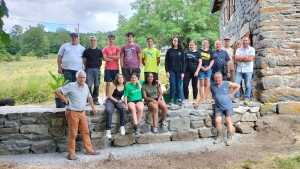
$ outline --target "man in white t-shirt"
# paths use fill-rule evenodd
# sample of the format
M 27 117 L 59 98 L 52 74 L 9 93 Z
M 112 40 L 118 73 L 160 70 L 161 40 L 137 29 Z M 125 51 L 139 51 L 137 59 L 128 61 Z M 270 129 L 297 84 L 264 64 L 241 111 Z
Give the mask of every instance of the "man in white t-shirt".
M 61 46 L 58 52 L 57 62 L 58 68 L 58 73 L 60 74 L 64 74 L 65 79 L 69 81 L 70 82 L 75 82 L 76 80 L 76 72 L 83 69 L 83 60 L 82 56 L 85 49 L 84 47 L 79 44 L 78 39 L 78 34 L 76 33 L 70 33 L 70 37 L 71 41 L 70 43 L 66 43 Z
M 234 57 L 234 51 L 230 46 L 230 39 L 229 37 L 225 37 L 224 40 L 224 44 L 222 48 L 222 50 L 225 50 L 229 56 L 230 60 L 229 62 L 230 68 L 230 78 L 227 78 L 228 81 L 234 82 L 235 73 L 234 66 L 234 62 L 233 57 L 234 59 L 233 55 Z

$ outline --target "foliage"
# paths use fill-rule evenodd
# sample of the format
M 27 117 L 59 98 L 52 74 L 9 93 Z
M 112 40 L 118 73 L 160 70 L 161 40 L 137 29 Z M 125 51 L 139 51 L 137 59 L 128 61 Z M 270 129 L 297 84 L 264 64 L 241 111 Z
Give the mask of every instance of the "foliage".
M 64 75 L 62 74 L 55 75 L 50 71 L 48 71 L 54 81 L 54 83 L 52 82 L 48 82 L 48 83 L 50 87 L 53 91 L 62 86 L 66 85 L 68 82 L 68 80 L 65 80 Z
M 0 42 L 0 61 L 8 61 L 8 62 L 13 60 L 12 56 L 7 52 L 5 47 L 3 43 Z
M 190 40 L 194 40 L 201 42 L 206 37 L 214 40 L 219 37 L 219 18 L 209 15 L 210 1 L 204 0 L 137 0 L 131 4 L 132 9 L 138 11 L 131 18 L 127 20 L 125 15 L 119 14 L 117 34 L 119 38 L 123 39 L 123 44 L 127 42 L 125 38 L 123 38 L 128 31 L 133 31 L 135 34 L 135 42 L 139 44 L 142 48 L 146 47 L 146 37 L 153 37 L 156 45 L 159 48 L 163 46 L 171 44 L 171 38 L 176 35 L 180 37 L 186 49 Z
M 6 4 L 4 0 L 1 0 L 0 3 L 0 39 L 3 44 L 8 44 L 10 43 L 10 39 L 8 34 L 4 32 L 3 27 L 4 23 L 2 19 L 4 16 L 9 17 L 8 11 L 8 7 L 7 9 Z
M 28 52 L 27 51 L 26 56 L 32 57 L 37 55 L 36 54 L 34 50 L 32 50 Z
M 70 32 L 63 28 L 58 28 L 57 27 L 56 32 L 47 34 L 46 36 L 49 40 L 50 46 L 50 52 L 53 53 L 58 53 L 58 51 L 61 45 L 70 41 L 70 37 L 69 36 Z

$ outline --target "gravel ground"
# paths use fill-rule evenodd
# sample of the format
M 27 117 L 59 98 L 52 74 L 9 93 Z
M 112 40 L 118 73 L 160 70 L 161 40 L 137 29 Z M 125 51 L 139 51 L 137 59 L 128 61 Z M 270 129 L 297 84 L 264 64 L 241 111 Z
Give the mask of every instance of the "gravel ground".
M 120 159 L 130 157 L 139 157 L 152 155 L 163 154 L 175 153 L 184 154 L 192 152 L 208 152 L 213 151 L 227 146 L 223 143 L 216 145 L 213 144 L 213 138 L 206 138 L 204 139 L 198 139 L 194 141 L 172 141 L 164 143 L 140 144 L 136 144 L 131 146 L 123 147 L 112 147 L 100 150 L 101 154 L 97 156 L 88 156 L 83 153 L 85 152 L 76 152 L 76 155 L 79 159 L 75 161 L 71 161 L 66 158 L 68 152 L 60 153 L 38 154 L 9 155 L 1 155 L 0 162 L 9 162 L 16 163 L 22 165 L 42 165 L 64 163 L 73 164 L 90 162 L 106 160 L 111 153 L 115 159 Z M 233 142 L 236 143 L 240 142 L 241 134 L 235 134 L 233 138 Z

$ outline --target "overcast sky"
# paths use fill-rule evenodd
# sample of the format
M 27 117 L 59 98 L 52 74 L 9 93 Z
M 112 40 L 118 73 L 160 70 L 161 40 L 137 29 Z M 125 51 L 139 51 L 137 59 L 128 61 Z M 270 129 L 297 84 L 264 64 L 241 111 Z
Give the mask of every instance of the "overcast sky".
M 79 24 L 85 26 L 80 28 L 80 32 L 92 32 L 91 30 L 104 32 L 109 31 L 116 30 L 117 26 L 118 13 L 125 14 L 128 16 L 126 17 L 132 16 L 133 12 L 129 4 L 135 0 L 5 0 L 7 6 L 9 10 L 9 18 L 4 17 L 4 28 L 8 33 L 12 26 L 17 24 L 22 26 L 24 29 L 30 25 L 35 26 L 39 23 L 34 22 L 22 21 L 20 20 L 26 20 L 43 22 L 52 23 L 58 23 L 62 25 L 41 23 L 46 26 L 45 31 L 55 31 L 57 27 L 62 27 L 70 31 L 74 31 L 77 25 L 63 25 L 65 24 Z M 83 28 L 85 27 L 90 29 Z

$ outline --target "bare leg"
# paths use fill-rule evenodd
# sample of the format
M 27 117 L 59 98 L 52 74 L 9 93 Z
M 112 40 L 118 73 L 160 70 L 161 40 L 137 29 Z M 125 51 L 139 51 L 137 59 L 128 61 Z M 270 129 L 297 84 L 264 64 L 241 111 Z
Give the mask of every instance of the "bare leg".
M 152 113 L 153 123 L 153 127 L 157 127 L 158 116 L 158 112 L 159 108 L 158 110 L 158 105 L 157 105 L 152 102 L 151 101 L 148 105 L 148 107 L 152 109 Z
M 135 104 L 136 103 L 130 102 L 128 104 L 128 109 L 130 110 L 132 117 L 132 118 L 134 125 L 137 125 L 138 121 L 137 123 L 138 119 L 137 121 L 136 109 Z
M 137 102 L 139 103 L 135 103 L 137 104 L 135 105 L 138 111 L 137 118 L 137 123 L 139 123 L 141 119 L 143 114 L 144 104 L 143 102 Z

